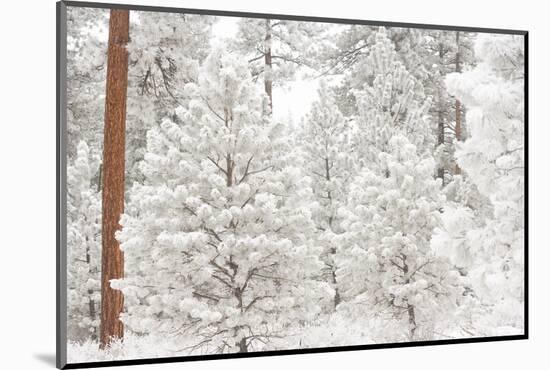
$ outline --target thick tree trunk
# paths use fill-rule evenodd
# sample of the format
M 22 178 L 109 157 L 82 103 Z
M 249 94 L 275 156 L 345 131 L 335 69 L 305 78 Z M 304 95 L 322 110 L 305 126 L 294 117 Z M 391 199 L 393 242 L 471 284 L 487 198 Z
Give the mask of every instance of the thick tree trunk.
M 461 140 L 462 131 L 461 122 L 461 104 L 460 102 L 456 97 L 455 102 L 455 137 L 457 142 Z M 456 42 L 457 50 L 455 60 L 455 72 L 459 73 L 461 72 L 460 63 L 460 32 L 456 31 Z M 458 164 L 455 164 L 455 174 L 461 174 L 461 170 Z
M 265 47 L 265 60 L 264 77 L 265 91 L 269 98 L 269 108 L 271 114 L 273 107 L 272 84 L 272 58 L 271 43 L 272 39 L 271 28 L 271 24 L 269 19 L 266 19 L 266 24 Z
M 109 345 L 112 340 L 123 338 L 123 325 L 119 318 L 123 308 L 123 297 L 122 292 L 110 288 L 110 280 L 122 278 L 124 274 L 124 261 L 123 254 L 115 237 L 115 232 L 120 229 L 119 219 L 124 210 L 125 164 L 125 130 L 128 69 L 128 53 L 126 48 L 129 38 L 129 10 L 111 10 L 110 15 L 106 93 L 102 185 L 102 266 L 100 347 L 104 348 Z

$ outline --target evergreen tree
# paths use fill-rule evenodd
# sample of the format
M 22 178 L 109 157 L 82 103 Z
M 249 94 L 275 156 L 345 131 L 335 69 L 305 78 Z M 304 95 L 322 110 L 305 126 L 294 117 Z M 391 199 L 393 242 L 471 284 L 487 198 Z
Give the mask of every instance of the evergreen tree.
M 523 192 L 524 182 L 524 61 L 523 37 L 517 36 L 481 35 L 476 42 L 475 51 L 480 63 L 473 69 L 459 74 L 451 74 L 446 80 L 449 90 L 468 106 L 466 117 L 470 135 L 463 144 L 459 145 L 456 154 L 458 164 L 478 190 L 481 195 L 489 199 L 492 211 L 485 224 L 468 232 L 463 253 L 467 254 L 469 275 L 477 297 L 482 304 L 491 307 L 477 322 L 483 335 L 523 332 L 524 272 L 524 208 L 525 200 Z
M 186 92 L 193 97 L 187 105 L 178 109 L 180 124 L 168 119 L 149 131 L 147 153 L 140 167 L 146 179 L 145 185 L 136 184 L 131 192 L 131 201 L 135 208 L 123 217 L 123 230 L 119 235 L 128 260 L 128 277 L 113 284 L 127 296 L 128 309 L 122 320 L 133 330 L 142 333 L 164 333 L 194 339 L 185 351 L 204 353 L 243 352 L 273 347 L 272 341 L 284 335 L 300 321 L 313 317 L 321 310 L 319 306 L 324 296 L 323 285 L 310 280 L 323 266 L 316 256 L 320 253 L 309 243 L 314 227 L 309 209 L 311 191 L 307 178 L 289 162 L 283 167 L 278 165 L 279 147 L 285 146 L 280 126 L 272 124 L 263 113 L 264 95 L 256 89 L 247 66 L 236 57 L 217 49 L 209 55 L 200 71 L 198 85 L 188 85 Z
M 429 155 L 433 148 L 433 139 L 429 120 L 427 118 L 427 113 L 431 103 L 431 97 L 425 98 L 422 85 L 411 75 L 400 61 L 391 40 L 387 36 L 385 29 L 381 28 L 376 34 L 376 44 L 372 47 L 368 56 L 362 63 L 356 66 L 365 77 L 366 81 L 361 89 L 354 90 L 358 107 L 358 116 L 356 120 L 357 132 L 355 136 L 355 144 L 360 163 L 371 168 L 377 165 L 378 153 L 388 151 L 390 138 L 399 134 L 406 137 L 414 145 L 420 153 Z
M 75 157 L 79 143 L 83 140 L 94 150 L 101 151 L 104 107 L 105 81 L 105 75 L 107 56 L 107 40 L 97 31 L 108 27 L 108 11 L 101 9 L 94 9 L 74 7 L 67 7 L 67 14 L 67 152 L 70 159 Z
M 311 62 L 308 57 L 308 50 L 312 48 L 314 41 L 323 28 L 319 25 L 312 22 L 298 22 L 285 20 L 269 19 L 244 18 L 239 21 L 239 29 L 235 41 L 232 46 L 234 50 L 248 56 L 252 75 L 255 79 L 262 78 L 264 82 L 264 89 L 269 98 L 269 108 L 273 110 L 273 84 L 281 84 L 293 76 L 300 67 L 309 66 Z
M 373 328 L 370 334 L 377 342 L 438 339 L 438 333 L 448 332 L 450 324 L 448 317 L 456 308 L 457 299 L 462 293 L 460 274 L 442 257 L 438 256 L 430 246 L 431 233 L 439 223 L 439 210 L 444 199 L 439 193 L 440 181 L 433 178 L 434 162 L 432 158 L 422 159 L 417 153 L 417 149 L 404 136 L 393 136 L 388 143 L 388 152 L 379 153 L 379 161 L 385 175 L 367 168 L 356 177 L 350 187 L 347 205 L 341 208 L 342 225 L 346 232 L 339 237 L 345 251 L 339 256 L 337 276 L 347 303 L 342 309 L 349 310 L 351 317 L 367 315 L 374 322 L 382 317 L 381 327 Z
M 338 245 L 334 238 L 335 234 L 341 232 L 340 221 L 337 216 L 337 210 L 345 202 L 347 186 L 353 172 L 353 163 L 352 163 L 349 126 L 337 107 L 325 81 L 321 81 L 318 92 L 319 98 L 312 106 L 302 125 L 303 129 L 300 136 L 301 150 L 305 167 L 305 173 L 312 178 L 312 186 L 315 200 L 318 204 L 314 218 L 318 231 L 316 242 L 324 248 L 322 258 L 326 266 L 323 272 L 323 278 L 332 285 L 335 291 L 334 302 L 335 308 L 340 302 L 336 278 L 336 268 L 334 257 L 338 252 Z
M 377 37 L 378 27 L 362 25 L 333 25 L 329 32 L 321 41 L 321 46 L 315 49 L 316 59 L 315 67 L 324 75 L 331 74 L 341 74 L 353 70 L 356 65 L 361 63 L 365 57 L 369 55 L 371 47 L 377 43 Z M 405 28 L 389 27 L 384 30 L 393 45 L 400 61 L 405 64 L 407 69 L 414 72 L 415 78 L 422 79 L 426 76 L 427 71 L 424 65 L 422 50 L 425 37 L 424 31 L 412 28 Z M 355 75 L 359 80 L 363 81 L 360 75 Z M 349 82 L 353 85 L 353 77 Z
M 99 331 L 100 272 L 101 246 L 101 207 L 99 190 L 94 180 L 99 169 L 99 155 L 91 153 L 87 144 L 82 140 L 77 147 L 76 157 L 67 169 L 67 291 L 68 339 L 74 341 L 82 341 L 90 337 L 95 340 Z
M 455 143 L 464 140 L 466 132 L 464 125 L 464 105 L 455 97 L 450 95 L 445 86 L 445 78 L 449 73 L 459 72 L 466 66 L 470 65 L 473 61 L 473 55 L 472 34 L 458 31 L 452 32 L 431 31 L 427 33 L 427 41 L 425 45 L 425 55 L 424 59 L 426 64 L 431 63 L 433 73 L 429 75 L 424 82 L 427 91 L 436 98 L 430 110 L 433 120 L 436 124 L 436 150 L 435 155 L 437 162 L 437 176 L 442 179 L 444 186 L 452 180 L 452 176 L 460 173 L 459 168 L 454 159 Z
M 146 144 L 146 134 L 153 124 L 173 114 L 175 108 L 185 102 L 187 98 L 183 92 L 185 84 L 198 81 L 199 63 L 205 58 L 208 51 L 213 17 L 208 16 L 172 13 L 146 12 L 133 12 L 131 30 L 133 37 L 128 46 L 130 59 L 128 101 L 128 129 L 127 140 L 129 149 L 126 153 L 130 183 L 141 179 L 137 164 L 144 156 Z
M 138 18 L 132 25 L 136 35 L 129 46 L 132 61 L 133 73 L 136 77 L 136 86 L 139 90 L 139 95 L 153 96 L 160 106 L 168 106 L 165 114 L 171 112 L 180 102 L 184 97 L 182 89 L 186 83 L 197 81 L 199 64 L 206 57 L 213 18 L 205 16 L 176 13 L 138 12 Z

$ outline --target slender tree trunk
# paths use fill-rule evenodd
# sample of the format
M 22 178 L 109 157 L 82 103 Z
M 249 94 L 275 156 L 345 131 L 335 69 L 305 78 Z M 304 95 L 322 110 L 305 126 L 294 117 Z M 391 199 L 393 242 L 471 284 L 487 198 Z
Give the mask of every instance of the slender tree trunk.
M 330 270 L 331 282 L 335 291 L 334 297 L 333 301 L 335 310 L 341 301 L 341 297 L 339 291 L 337 283 L 336 274 L 336 269 L 334 263 L 334 257 L 336 254 L 336 248 L 331 248 L 329 257 L 330 259 L 330 263 L 328 266 Z M 325 178 L 329 183 L 331 180 L 329 161 L 329 158 L 325 156 Z M 329 207 L 332 208 L 332 203 L 333 199 L 332 197 L 332 193 L 329 189 L 327 192 L 327 198 L 329 202 Z M 332 231 L 333 223 L 333 216 L 331 213 L 328 219 L 328 226 Z
M 100 348 L 104 348 L 109 345 L 112 340 L 123 338 L 123 325 L 119 318 L 122 311 L 124 302 L 122 292 L 110 288 L 110 280 L 122 278 L 124 274 L 124 256 L 115 237 L 115 232 L 120 229 L 119 219 L 124 210 L 125 164 L 125 133 L 126 105 L 128 74 L 128 53 L 126 48 L 129 38 L 129 10 L 111 10 L 110 15 L 106 94 L 102 186 L 102 267 Z
M 234 295 L 237 299 L 238 303 L 237 307 L 243 314 L 245 311 L 245 309 L 243 305 L 243 291 L 240 287 L 236 287 L 234 291 Z M 246 341 L 246 337 L 242 337 L 237 344 L 239 354 L 240 353 L 244 353 L 248 352 L 248 347 Z M 239 327 L 234 327 L 234 331 L 236 335 L 242 328 L 240 325 Z
M 461 141 L 462 130 L 461 123 L 461 103 L 457 97 L 455 100 L 455 137 L 457 142 Z M 460 63 L 460 33 L 458 30 L 456 33 L 456 44 L 457 48 L 455 60 L 455 72 L 459 73 L 461 72 Z M 461 170 L 458 164 L 455 164 L 455 174 L 461 174 Z
M 239 342 L 238 344 L 239 350 L 238 352 L 241 353 L 246 353 L 248 352 L 248 348 L 246 342 L 246 338 L 242 338 Z
M 103 165 L 104 164 L 100 163 L 98 171 L 98 177 L 97 188 L 97 192 L 101 192 L 102 180 Z
M 269 108 L 271 114 L 273 107 L 272 84 L 272 53 L 271 49 L 272 33 L 270 19 L 266 19 L 266 24 L 265 47 L 265 60 L 264 77 L 265 91 L 269 98 Z
M 88 305 L 89 307 L 89 312 L 90 320 L 95 321 L 96 319 L 95 305 L 95 301 L 94 300 L 90 298 L 89 301 Z M 91 334 L 91 338 L 93 341 L 97 340 L 97 333 L 95 330 L 94 333 Z M 88 290 L 88 294 L 91 296 L 93 294 L 93 290 Z
M 440 103 L 439 105 L 438 118 L 438 128 L 437 143 L 438 147 L 439 147 L 445 143 L 444 128 L 444 123 L 443 112 L 441 111 L 442 107 Z M 442 179 L 443 186 L 445 183 L 445 170 L 443 166 L 439 166 L 437 170 L 437 177 Z
M 417 327 L 416 323 L 415 312 L 414 306 L 407 304 L 407 309 L 409 325 L 409 335 L 411 340 L 414 340 Z
M 89 317 L 91 321 L 95 321 L 96 319 L 96 311 L 95 302 L 92 296 L 94 292 L 92 289 L 88 289 L 87 294 L 88 292 L 88 297 L 89 301 L 88 303 Z M 88 268 L 92 267 L 91 266 L 91 263 L 90 248 L 88 244 L 90 238 L 86 237 L 86 241 L 87 245 L 86 250 L 86 263 L 88 264 Z M 97 338 L 97 334 L 95 331 L 91 336 L 92 340 L 96 340 Z
M 437 143 L 438 147 L 444 144 L 445 142 L 444 112 L 444 108 L 443 95 L 442 91 L 443 87 L 439 85 L 438 90 L 438 103 L 437 101 L 438 109 L 438 118 L 437 139 Z M 444 176 L 445 174 L 445 170 L 443 166 L 437 168 L 437 177 L 442 179 L 443 186 L 445 184 L 445 180 Z M 441 66 L 444 64 L 443 58 L 444 56 L 443 44 L 441 42 L 439 45 L 439 62 Z
M 334 310 L 340 304 L 341 300 L 340 292 L 339 291 L 336 276 L 336 269 L 334 265 L 334 264 L 330 266 L 332 283 L 335 292 L 333 301 L 334 305 Z M 336 249 L 332 247 L 331 251 L 332 259 L 331 263 L 334 263 L 334 257 L 336 253 Z
M 407 303 L 407 309 L 409 328 L 409 332 L 410 340 L 414 340 L 415 334 L 417 327 L 416 321 L 415 310 L 414 306 L 409 303 Z M 407 277 L 409 272 L 409 267 L 406 261 L 406 255 L 402 254 L 403 266 L 403 274 L 406 278 L 405 279 L 405 283 L 408 284 L 410 283 L 410 279 L 411 278 Z
M 227 187 L 229 187 L 233 186 L 233 177 L 234 163 L 231 157 L 231 154 L 227 154 L 226 159 L 226 183 Z
M 233 186 L 234 166 L 235 164 L 230 152 L 228 153 L 226 155 L 226 168 L 225 172 L 226 178 L 226 183 L 227 187 Z M 232 112 L 228 108 L 224 108 L 224 113 L 225 127 L 231 131 L 232 127 Z

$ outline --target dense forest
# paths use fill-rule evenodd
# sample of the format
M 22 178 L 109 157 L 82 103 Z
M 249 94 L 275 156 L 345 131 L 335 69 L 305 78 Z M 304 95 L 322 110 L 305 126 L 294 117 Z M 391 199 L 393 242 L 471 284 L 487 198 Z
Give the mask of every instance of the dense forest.
M 514 35 L 228 17 L 133 11 L 126 12 L 128 38 L 112 36 L 123 30 L 108 10 L 68 7 L 67 104 L 68 362 L 386 343 L 523 334 L 524 330 L 524 38 Z M 115 254 L 120 276 L 114 279 L 105 276 L 105 262 Z M 113 220 L 111 198 L 118 188 L 122 196 Z M 121 153 L 110 150 L 117 145 L 115 129 L 123 136 Z M 113 109 L 117 96 L 124 96 L 122 113 Z M 115 312 L 116 330 L 109 332 L 109 313 Z M 116 297 L 115 306 L 101 297 Z M 112 126 L 121 118 L 125 126 Z

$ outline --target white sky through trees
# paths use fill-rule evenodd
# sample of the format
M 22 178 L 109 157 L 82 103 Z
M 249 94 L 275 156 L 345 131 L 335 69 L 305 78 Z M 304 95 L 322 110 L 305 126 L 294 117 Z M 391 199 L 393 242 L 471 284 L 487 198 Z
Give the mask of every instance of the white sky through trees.
M 286 122 L 290 120 L 290 124 L 299 124 L 309 110 L 312 104 L 317 98 L 317 90 L 319 85 L 319 81 L 315 76 L 309 77 L 305 77 L 302 73 L 298 73 L 297 79 L 289 82 L 283 86 L 275 85 L 273 90 L 273 99 L 277 107 L 273 113 L 276 120 Z M 225 39 L 231 39 L 237 34 L 240 17 L 213 17 L 217 19 L 212 28 L 212 37 L 210 41 L 211 46 L 223 44 Z M 106 41 L 108 36 L 108 31 L 107 27 L 95 27 L 90 31 L 100 39 Z M 139 17 L 137 12 L 131 12 L 132 22 L 139 22 Z M 346 26 L 333 26 L 334 30 L 340 28 Z
M 275 85 L 273 90 L 273 100 L 277 107 L 274 111 L 274 119 L 281 121 L 286 121 L 290 120 L 293 125 L 299 124 L 301 120 L 309 110 L 314 100 L 317 99 L 318 80 L 314 78 L 305 78 L 299 72 L 298 77 L 295 81 L 290 81 L 283 86 Z M 224 39 L 229 39 L 233 37 L 237 34 L 240 17 L 216 17 L 217 21 L 212 28 L 212 34 L 211 45 L 216 45 L 224 42 Z

